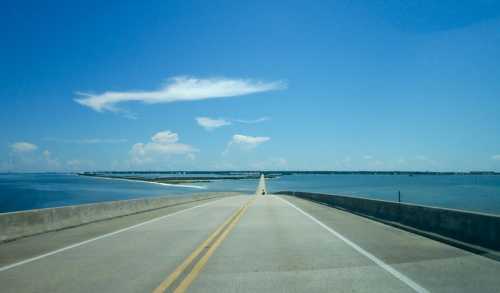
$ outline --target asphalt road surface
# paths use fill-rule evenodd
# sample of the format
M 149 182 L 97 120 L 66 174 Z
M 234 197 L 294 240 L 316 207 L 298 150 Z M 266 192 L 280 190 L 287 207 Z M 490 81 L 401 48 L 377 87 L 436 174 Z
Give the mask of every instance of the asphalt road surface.
M 439 242 L 336 209 L 289 196 L 259 195 L 240 195 L 200 203 L 188 204 L 169 209 L 102 222 L 26 238 L 0 245 L 0 292 L 291 292 L 498 292 L 500 285 L 500 263 Z

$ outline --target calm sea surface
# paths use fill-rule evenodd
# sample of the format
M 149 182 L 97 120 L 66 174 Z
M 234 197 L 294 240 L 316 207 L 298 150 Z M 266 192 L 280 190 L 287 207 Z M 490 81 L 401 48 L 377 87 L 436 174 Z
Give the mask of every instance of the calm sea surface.
M 426 205 L 500 214 L 500 176 L 478 175 L 431 176 L 421 175 L 417 176 L 397 175 L 289 175 L 267 181 L 268 188 L 271 192 L 284 190 L 301 191 L 349 195 L 397 201 L 397 193 L 401 191 L 402 201 Z M 228 191 L 254 192 L 257 185 L 257 180 L 225 180 L 194 184 L 190 187 L 169 186 L 142 182 L 87 177 L 70 174 L 39 173 L 37 174 L 0 174 L 0 212 L 6 212 L 31 209 L 135 198 L 187 194 L 201 192 Z

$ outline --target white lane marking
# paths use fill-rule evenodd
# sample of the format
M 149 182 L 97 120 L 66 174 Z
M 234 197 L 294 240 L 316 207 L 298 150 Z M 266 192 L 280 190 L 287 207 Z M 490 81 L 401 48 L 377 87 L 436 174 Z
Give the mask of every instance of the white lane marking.
M 0 272 L 2 272 L 18 266 L 26 264 L 61 252 L 81 246 L 95 241 L 115 235 L 138 227 L 148 224 L 170 217 L 190 211 L 199 208 L 214 204 L 215 203 L 226 199 L 228 198 L 224 198 L 200 205 L 192 207 L 169 214 L 140 223 L 105 234 L 77 243 L 68 246 L 34 257 L 18 262 L 8 265 L 0 267 Z
M 138 179 L 115 178 L 108 177 L 94 176 L 90 176 L 88 177 L 103 179 L 110 180 L 114 180 L 129 181 L 143 183 L 149 184 L 164 185 L 162 186 L 177 187 L 192 188 L 199 189 L 206 189 L 206 187 L 204 186 L 195 185 L 175 184 L 164 183 L 151 181 L 147 181 Z M 76 175 L 79 176 L 86 176 L 84 175 Z
M 335 236 L 343 241 L 357 251 L 363 255 L 371 260 L 379 266 L 410 287 L 417 292 L 422 293 L 429 293 L 429 291 L 419 285 L 408 277 L 398 271 L 375 256 L 365 250 L 336 231 L 320 221 L 308 213 L 304 211 L 292 203 L 280 197 L 272 195 L 273 197 L 278 199 L 284 202 L 315 222 Z

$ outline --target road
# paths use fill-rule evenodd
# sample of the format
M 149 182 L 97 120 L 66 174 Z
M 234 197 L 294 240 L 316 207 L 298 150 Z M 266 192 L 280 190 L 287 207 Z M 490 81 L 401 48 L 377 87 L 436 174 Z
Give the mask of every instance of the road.
M 190 204 L 149 216 L 142 215 L 132 220 L 124 218 L 62 231 L 31 237 L 0 245 L 0 280 L 1 292 L 255 292 L 468 292 L 474 291 L 497 292 L 500 287 L 500 263 L 417 235 L 339 210 L 293 197 L 268 195 L 241 195 L 211 201 L 201 204 Z

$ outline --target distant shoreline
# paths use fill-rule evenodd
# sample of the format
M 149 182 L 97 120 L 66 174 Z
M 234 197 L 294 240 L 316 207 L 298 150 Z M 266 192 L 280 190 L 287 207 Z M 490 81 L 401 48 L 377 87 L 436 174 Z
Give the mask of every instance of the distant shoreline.
M 200 183 L 208 183 L 212 181 L 219 180 L 232 180 L 259 179 L 259 175 L 233 176 L 192 176 L 162 177 L 148 178 L 136 176 L 115 176 L 122 173 L 112 173 L 114 175 L 107 175 L 110 174 L 105 172 L 101 173 L 97 173 L 86 172 L 82 173 L 78 173 L 79 176 L 85 176 L 89 177 L 110 179 L 121 180 L 136 181 L 145 182 L 164 185 L 168 186 L 189 187 L 203 189 L 205 188 L 195 185 L 187 185 L 185 184 Z M 277 176 L 269 175 L 265 178 L 274 178 Z M 126 174 L 133 174 L 131 173 L 123 173 Z
M 149 180 L 126 178 L 107 176 L 91 176 L 87 175 L 77 174 L 79 176 L 86 176 L 96 178 L 111 180 L 118 180 L 127 181 L 140 182 L 153 184 L 165 186 L 176 187 L 181 187 L 199 189 L 205 189 L 207 188 L 203 186 L 193 185 L 188 185 L 177 183 L 170 183 L 158 182 Z M 192 182 L 190 183 L 194 183 L 196 182 Z M 189 182 L 184 182 L 187 183 Z
M 205 180 L 209 181 L 214 180 L 229 180 L 252 179 L 258 179 L 261 174 L 265 174 L 266 178 L 272 178 L 289 175 L 412 175 L 434 175 L 438 176 L 443 175 L 500 175 L 500 172 L 490 171 L 446 172 L 428 171 L 102 171 L 98 172 L 83 172 L 77 174 L 85 176 L 100 176 L 118 178 L 136 178 L 143 181 L 145 177 L 136 177 L 132 175 L 162 174 L 175 175 L 192 175 L 194 176 L 186 176 L 153 178 L 150 180 L 162 179 L 160 180 L 184 181 L 182 182 Z M 195 176 L 195 175 L 211 174 L 216 176 Z M 124 175 L 122 176 L 113 176 L 115 175 Z
M 208 174 L 219 175 L 211 177 L 210 176 L 174 177 L 167 178 L 176 178 L 184 182 L 190 178 L 195 177 L 191 180 L 223 180 L 256 179 L 262 174 L 269 178 L 274 178 L 289 175 L 406 175 L 410 176 L 419 175 L 432 175 L 440 176 L 444 175 L 471 176 L 479 176 L 483 175 L 496 176 L 500 175 L 500 172 L 492 171 L 476 171 L 460 172 L 414 171 L 103 171 L 81 172 L 64 172 L 48 171 L 26 172 L 19 172 L 0 172 L 0 175 L 27 174 L 62 174 L 100 177 L 121 178 L 127 178 L 135 176 L 127 176 L 128 174 L 133 175 L 161 174 L 178 175 L 195 175 Z M 143 177 L 138 177 L 137 180 L 143 180 Z M 113 176 L 115 175 L 124 175 L 122 176 Z M 220 175 L 228 175 L 227 177 Z

